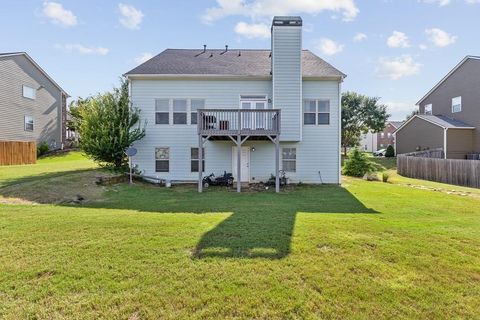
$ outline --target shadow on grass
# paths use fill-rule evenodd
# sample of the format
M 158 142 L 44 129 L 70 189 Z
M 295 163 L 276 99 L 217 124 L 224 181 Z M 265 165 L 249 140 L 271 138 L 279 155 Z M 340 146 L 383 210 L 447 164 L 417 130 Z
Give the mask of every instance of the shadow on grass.
M 9 187 L 18 185 L 26 183 L 34 182 L 44 180 L 47 185 L 50 179 L 66 176 L 73 175 L 73 174 L 77 175 L 83 173 L 101 170 L 97 168 L 90 168 L 88 169 L 81 169 L 60 171 L 44 173 L 31 175 L 27 176 L 8 179 L 4 179 L 0 180 L 0 195 L 2 195 L 2 189 L 5 189 Z M 26 194 L 27 198 L 24 200 L 29 200 Z
M 326 214 L 373 214 L 377 212 L 364 206 L 358 199 L 347 190 L 339 186 L 306 186 L 298 187 L 293 191 L 277 194 L 273 192 L 238 193 L 222 189 L 210 188 L 206 193 L 198 194 L 194 186 L 180 186 L 169 189 L 152 187 L 141 185 L 131 187 L 124 185 L 115 192 L 109 193 L 107 202 L 87 204 L 88 207 L 135 210 L 145 212 L 168 213 L 229 214 L 226 218 L 202 236 L 194 249 L 193 258 L 198 259 L 213 257 L 228 258 L 256 258 L 279 259 L 286 257 L 290 252 L 291 241 L 297 213 Z

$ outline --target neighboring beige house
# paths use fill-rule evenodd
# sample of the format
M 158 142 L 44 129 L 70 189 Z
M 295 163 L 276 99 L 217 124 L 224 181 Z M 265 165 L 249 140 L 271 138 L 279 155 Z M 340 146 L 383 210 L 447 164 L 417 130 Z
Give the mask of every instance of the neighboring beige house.
M 444 158 L 455 159 L 480 159 L 480 57 L 472 56 L 467 56 L 421 99 L 417 104 L 419 108 L 419 114 L 406 121 L 395 133 L 397 154 L 406 153 L 430 149 L 444 149 Z
M 66 100 L 69 96 L 26 52 L 16 52 L 14 53 L 0 53 L 0 115 L 0 141 L 34 141 L 38 143 L 47 142 L 51 148 L 60 148 L 65 141 Z

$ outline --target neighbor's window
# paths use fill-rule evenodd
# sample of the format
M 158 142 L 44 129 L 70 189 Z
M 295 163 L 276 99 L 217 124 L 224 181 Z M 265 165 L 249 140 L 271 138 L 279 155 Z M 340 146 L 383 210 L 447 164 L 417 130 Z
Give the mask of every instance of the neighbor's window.
M 36 97 L 36 90 L 34 88 L 24 85 L 23 85 L 22 89 L 23 93 L 23 97 L 31 99 L 35 99 Z
M 169 154 L 169 148 L 167 147 L 157 147 L 159 148 L 155 148 L 155 171 L 158 172 L 169 172 L 169 159 L 170 161 Z
M 289 172 L 296 172 L 296 148 L 282 148 L 282 167 L 284 171 Z
M 174 99 L 173 102 L 173 123 L 176 124 L 187 124 L 187 100 L 185 99 Z
M 199 148 L 191 148 L 191 172 L 198 172 L 199 168 L 198 166 L 199 162 Z M 202 159 L 202 172 L 206 171 L 205 170 L 205 150 L 203 147 L 202 149 L 203 154 Z
M 304 125 L 328 125 L 330 122 L 330 100 L 304 100 L 304 110 L 303 108 L 304 115 Z
M 192 99 L 191 102 L 191 124 L 197 124 L 197 110 L 205 108 L 205 100 L 203 99 Z
M 29 116 L 25 116 L 24 119 L 24 127 L 25 131 L 33 131 L 34 129 L 34 122 L 33 117 Z
M 462 99 L 460 95 L 459 97 L 452 98 L 452 113 L 462 112 Z
M 381 132 L 380 134 L 381 138 L 384 138 L 384 132 Z
M 427 115 L 432 115 L 432 104 L 428 104 L 424 106 L 424 114 Z
M 388 134 L 387 132 L 387 137 L 390 138 L 391 138 L 392 134 L 389 132 Z
M 158 124 L 169 124 L 169 99 L 156 99 L 155 102 L 155 123 Z

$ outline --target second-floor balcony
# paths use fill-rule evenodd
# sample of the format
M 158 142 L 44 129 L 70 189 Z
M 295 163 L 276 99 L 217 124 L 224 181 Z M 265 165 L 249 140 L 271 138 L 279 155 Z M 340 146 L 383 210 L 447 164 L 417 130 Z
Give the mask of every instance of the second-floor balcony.
M 201 109 L 197 111 L 197 116 L 198 134 L 208 136 L 226 136 L 230 135 L 259 136 L 278 136 L 280 133 L 280 109 Z

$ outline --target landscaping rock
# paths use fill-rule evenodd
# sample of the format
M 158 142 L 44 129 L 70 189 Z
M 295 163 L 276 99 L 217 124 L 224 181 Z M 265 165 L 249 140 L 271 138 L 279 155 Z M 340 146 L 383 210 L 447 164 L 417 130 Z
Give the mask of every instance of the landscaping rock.
M 376 173 L 366 173 L 363 177 L 364 180 L 371 181 L 379 181 L 378 174 Z

